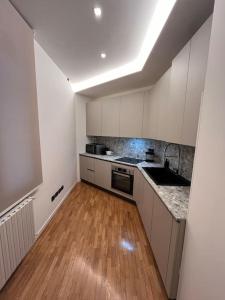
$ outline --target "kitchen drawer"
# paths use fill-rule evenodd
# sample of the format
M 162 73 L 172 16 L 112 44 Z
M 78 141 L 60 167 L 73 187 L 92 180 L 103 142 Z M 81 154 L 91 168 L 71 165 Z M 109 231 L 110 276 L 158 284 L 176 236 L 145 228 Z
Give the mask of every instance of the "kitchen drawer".
M 89 157 L 81 156 L 80 157 L 80 175 L 81 179 L 85 180 L 89 182 L 94 183 L 95 179 L 95 159 Z

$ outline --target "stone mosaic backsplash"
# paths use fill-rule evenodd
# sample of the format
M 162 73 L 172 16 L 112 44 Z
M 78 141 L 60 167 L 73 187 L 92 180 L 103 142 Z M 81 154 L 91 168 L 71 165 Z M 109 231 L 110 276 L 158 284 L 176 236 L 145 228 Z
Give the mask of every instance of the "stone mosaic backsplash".
M 161 141 L 153 140 L 149 139 L 127 138 L 102 137 L 101 137 L 92 138 L 92 142 L 104 144 L 112 151 L 117 155 L 132 157 L 139 158 L 145 160 L 145 152 L 150 148 L 155 148 L 156 161 L 163 162 L 163 156 L 165 147 L 168 143 Z M 187 179 L 191 181 L 192 173 L 194 156 L 195 152 L 195 148 L 188 146 L 180 145 L 181 150 L 181 154 L 180 167 L 179 173 Z M 172 156 L 177 156 L 178 152 L 176 145 L 170 145 L 167 151 L 167 155 Z M 168 158 L 170 162 L 170 167 L 177 169 L 177 158 Z

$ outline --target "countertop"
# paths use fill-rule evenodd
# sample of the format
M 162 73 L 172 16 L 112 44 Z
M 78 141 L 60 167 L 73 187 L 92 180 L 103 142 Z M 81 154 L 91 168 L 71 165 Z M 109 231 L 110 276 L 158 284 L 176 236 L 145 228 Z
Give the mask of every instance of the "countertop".
M 101 155 L 97 155 L 85 153 L 80 154 L 80 155 L 94 158 L 111 162 L 132 166 L 138 168 L 145 178 L 155 191 L 174 218 L 178 221 L 185 220 L 187 216 L 190 190 L 190 187 L 166 186 L 160 186 L 155 184 L 154 182 L 147 174 L 142 167 L 158 167 L 163 166 L 158 163 L 154 163 L 142 162 L 138 164 L 132 164 L 121 162 L 114 161 L 123 156 L 119 156 L 111 155 L 113 156 Z

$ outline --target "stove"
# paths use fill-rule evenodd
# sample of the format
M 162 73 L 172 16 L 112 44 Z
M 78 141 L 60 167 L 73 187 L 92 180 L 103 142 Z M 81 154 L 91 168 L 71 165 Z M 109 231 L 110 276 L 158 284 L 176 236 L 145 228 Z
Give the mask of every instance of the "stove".
M 131 164 L 137 164 L 143 162 L 143 160 L 129 157 L 123 157 L 121 158 L 115 160 L 115 161 L 128 163 Z

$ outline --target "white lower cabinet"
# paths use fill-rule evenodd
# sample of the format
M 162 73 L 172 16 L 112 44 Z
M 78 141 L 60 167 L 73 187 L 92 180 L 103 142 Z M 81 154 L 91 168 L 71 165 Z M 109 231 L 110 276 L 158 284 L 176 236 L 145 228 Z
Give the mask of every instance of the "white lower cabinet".
M 91 183 L 94 183 L 95 179 L 95 159 L 89 157 L 81 156 L 80 157 L 80 175 L 81 179 L 82 179 Z
M 140 188 L 134 189 L 134 195 L 141 218 L 156 261 L 159 271 L 168 295 L 169 299 L 176 299 L 179 277 L 179 273 L 181 261 L 185 228 L 185 220 L 180 221 L 176 221 L 174 217 L 172 216 L 159 197 L 153 190 L 150 184 L 142 176 L 142 180 L 139 176 L 137 172 L 137 183 L 141 184 Z
M 94 183 L 99 186 L 104 188 L 105 189 L 110 190 L 111 188 L 111 163 L 110 163 L 106 161 L 95 159 L 95 176 Z
M 144 178 L 140 171 L 136 170 L 135 174 L 134 183 L 134 200 L 136 201 L 139 212 L 148 238 L 150 241 L 151 233 L 152 217 L 154 196 L 154 192 L 152 188 Z
M 152 219 L 152 226 L 151 245 L 157 264 L 162 278 L 164 283 L 166 282 L 167 269 L 169 256 L 172 225 L 172 220 L 173 218 L 156 194 L 154 196 L 154 207 Z
M 121 164 L 112 163 L 108 161 L 100 160 L 102 159 L 87 157 L 89 156 L 80 155 L 80 178 L 85 181 L 89 182 L 105 189 L 109 191 L 113 192 L 130 200 L 135 200 L 133 196 L 133 195 L 128 194 L 120 191 L 111 187 L 112 171 L 112 166 L 119 167 L 121 167 Z M 135 168 L 130 166 L 126 166 L 126 169 L 128 169 L 134 172 Z M 135 179 L 134 181 L 134 186 L 135 184 Z
M 151 240 L 152 222 L 153 207 L 154 201 L 154 192 L 152 188 L 146 180 L 144 182 L 144 192 L 143 199 L 140 212 L 143 224 L 149 241 Z
M 141 207 L 142 203 L 142 201 L 144 193 L 143 189 L 144 185 L 144 181 L 145 181 L 143 176 L 141 172 L 137 169 L 135 169 L 134 176 L 134 183 L 133 194 L 134 200 L 135 200 L 138 207 L 138 208 Z
M 168 294 L 170 299 L 174 299 L 176 298 L 179 280 L 180 267 L 181 263 L 183 247 L 185 230 L 186 223 L 185 220 L 178 222 L 174 219 L 173 218 L 172 226 L 170 242 L 170 248 L 168 261 L 167 274 L 165 282 L 164 282 L 166 290 Z
M 111 163 L 101 160 L 84 156 L 80 156 L 80 178 L 84 180 L 99 186 L 108 190 L 112 189 L 111 188 Z

